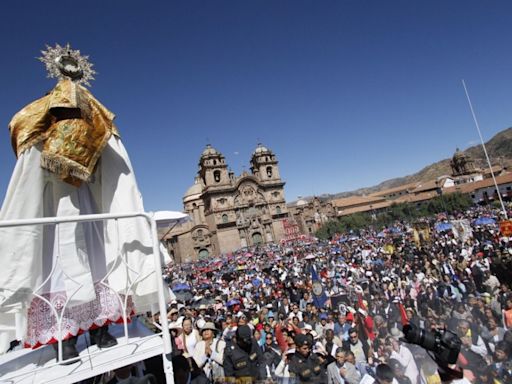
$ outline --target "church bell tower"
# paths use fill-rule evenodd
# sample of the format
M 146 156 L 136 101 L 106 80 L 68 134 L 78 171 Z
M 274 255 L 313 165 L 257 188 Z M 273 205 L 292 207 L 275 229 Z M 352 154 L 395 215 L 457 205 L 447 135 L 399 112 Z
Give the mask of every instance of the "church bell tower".
M 258 180 L 264 184 L 279 182 L 280 181 L 280 177 L 277 159 L 270 149 L 267 148 L 260 143 L 255 150 L 250 161 L 252 174 L 257 177 Z
M 210 145 L 209 143 L 202 153 L 199 163 L 199 174 L 206 188 L 230 185 L 230 180 L 227 165 L 224 156 Z

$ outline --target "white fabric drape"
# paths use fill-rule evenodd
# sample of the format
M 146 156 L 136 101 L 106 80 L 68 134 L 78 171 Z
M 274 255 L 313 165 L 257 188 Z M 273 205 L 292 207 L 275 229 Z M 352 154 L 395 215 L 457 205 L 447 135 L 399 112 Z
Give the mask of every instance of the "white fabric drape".
M 15 312 L 27 307 L 33 297 L 32 292 L 41 285 L 54 269 L 50 279 L 35 293 L 40 294 L 64 291 L 69 299 L 68 308 L 96 299 L 94 284 L 103 279 L 108 271 L 108 286 L 118 293 L 131 296 L 138 311 L 148 310 L 151 304 L 157 302 L 157 288 L 154 274 L 153 251 L 149 225 L 143 217 L 88 223 L 0 228 L 0 263 L 2 270 L 0 274 L 0 331 L 2 327 L 2 319 L 13 320 L 6 312 Z M 119 138 L 113 135 L 104 150 L 92 180 L 77 188 L 62 181 L 55 175 L 40 167 L 41 150 L 39 145 L 33 146 L 20 155 L 12 175 L 0 215 L 0 220 L 24 219 L 59 216 L 71 216 L 95 213 L 113 213 L 144 212 L 142 200 L 127 153 Z

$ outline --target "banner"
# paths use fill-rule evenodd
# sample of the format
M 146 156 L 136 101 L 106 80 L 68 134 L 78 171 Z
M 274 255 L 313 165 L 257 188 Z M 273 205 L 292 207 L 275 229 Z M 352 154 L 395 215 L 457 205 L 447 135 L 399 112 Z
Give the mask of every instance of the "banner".
M 328 299 L 326 294 L 322 283 L 317 273 L 315 265 L 313 265 L 311 269 L 312 281 L 313 304 L 319 309 L 324 307 Z
M 465 219 L 461 219 L 463 220 L 453 220 L 451 221 L 452 227 L 452 232 L 456 238 L 463 241 L 464 242 L 468 240 L 472 237 L 472 228 L 471 228 L 469 220 Z
M 512 236 L 512 220 L 505 220 L 500 222 L 500 231 L 503 236 L 510 237 Z
M 416 225 L 413 231 L 413 237 L 415 242 L 417 246 L 421 246 L 422 244 L 430 239 L 430 232 L 429 227 L 426 225 L 421 227 Z

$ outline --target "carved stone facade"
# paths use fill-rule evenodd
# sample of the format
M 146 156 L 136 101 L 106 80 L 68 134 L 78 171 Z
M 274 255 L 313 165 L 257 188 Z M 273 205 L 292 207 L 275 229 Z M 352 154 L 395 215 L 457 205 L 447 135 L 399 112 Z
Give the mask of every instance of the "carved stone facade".
M 253 153 L 250 162 L 250 173 L 244 171 L 238 178 L 230 171 L 223 155 L 208 144 L 199 159 L 199 169 L 194 184 L 185 194 L 183 199 L 184 211 L 190 215 L 191 221 L 172 229 L 165 237 L 165 241 L 176 262 L 185 262 L 212 257 L 231 252 L 243 247 L 272 242 L 279 242 L 284 236 L 283 220 L 289 217 L 284 195 L 284 182 L 281 180 L 277 160 L 272 151 L 260 144 Z
M 336 218 L 336 211 L 334 206 L 331 201 L 326 198 L 322 198 L 316 196 L 307 200 L 299 198 L 298 201 L 288 205 L 288 209 L 293 222 L 297 224 L 301 233 L 303 234 L 312 236 L 320 227 L 329 221 Z
M 474 173 L 476 170 L 473 161 L 470 157 L 466 155 L 457 148 L 455 153 L 450 161 L 450 165 L 452 170 L 452 174 L 454 177 L 468 175 Z

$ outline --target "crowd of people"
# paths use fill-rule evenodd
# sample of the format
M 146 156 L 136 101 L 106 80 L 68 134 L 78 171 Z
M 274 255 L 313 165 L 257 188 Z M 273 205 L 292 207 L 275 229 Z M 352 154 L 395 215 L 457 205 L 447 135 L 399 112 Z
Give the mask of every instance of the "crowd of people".
M 455 353 L 456 365 L 451 367 L 464 377 L 458 382 L 481 383 L 512 383 L 512 293 L 511 288 L 512 240 L 500 234 L 496 211 L 475 208 L 466 212 L 428 219 L 419 224 L 400 222 L 387 229 L 369 227 L 356 233 L 341 234 L 327 243 L 316 240 L 290 244 L 257 246 L 214 259 L 172 266 L 166 269 L 166 278 L 175 295 L 167 314 L 172 336 L 176 376 L 185 367 L 183 374 L 190 383 L 228 382 L 245 383 L 265 382 L 278 383 L 426 383 L 440 383 L 443 371 L 452 361 L 445 360 Z M 450 222 L 467 223 L 463 231 L 451 228 Z M 417 337 L 417 341 L 403 333 L 405 323 Z M 460 340 L 460 351 L 451 344 L 449 340 Z M 419 237 L 415 225 L 423 231 Z

